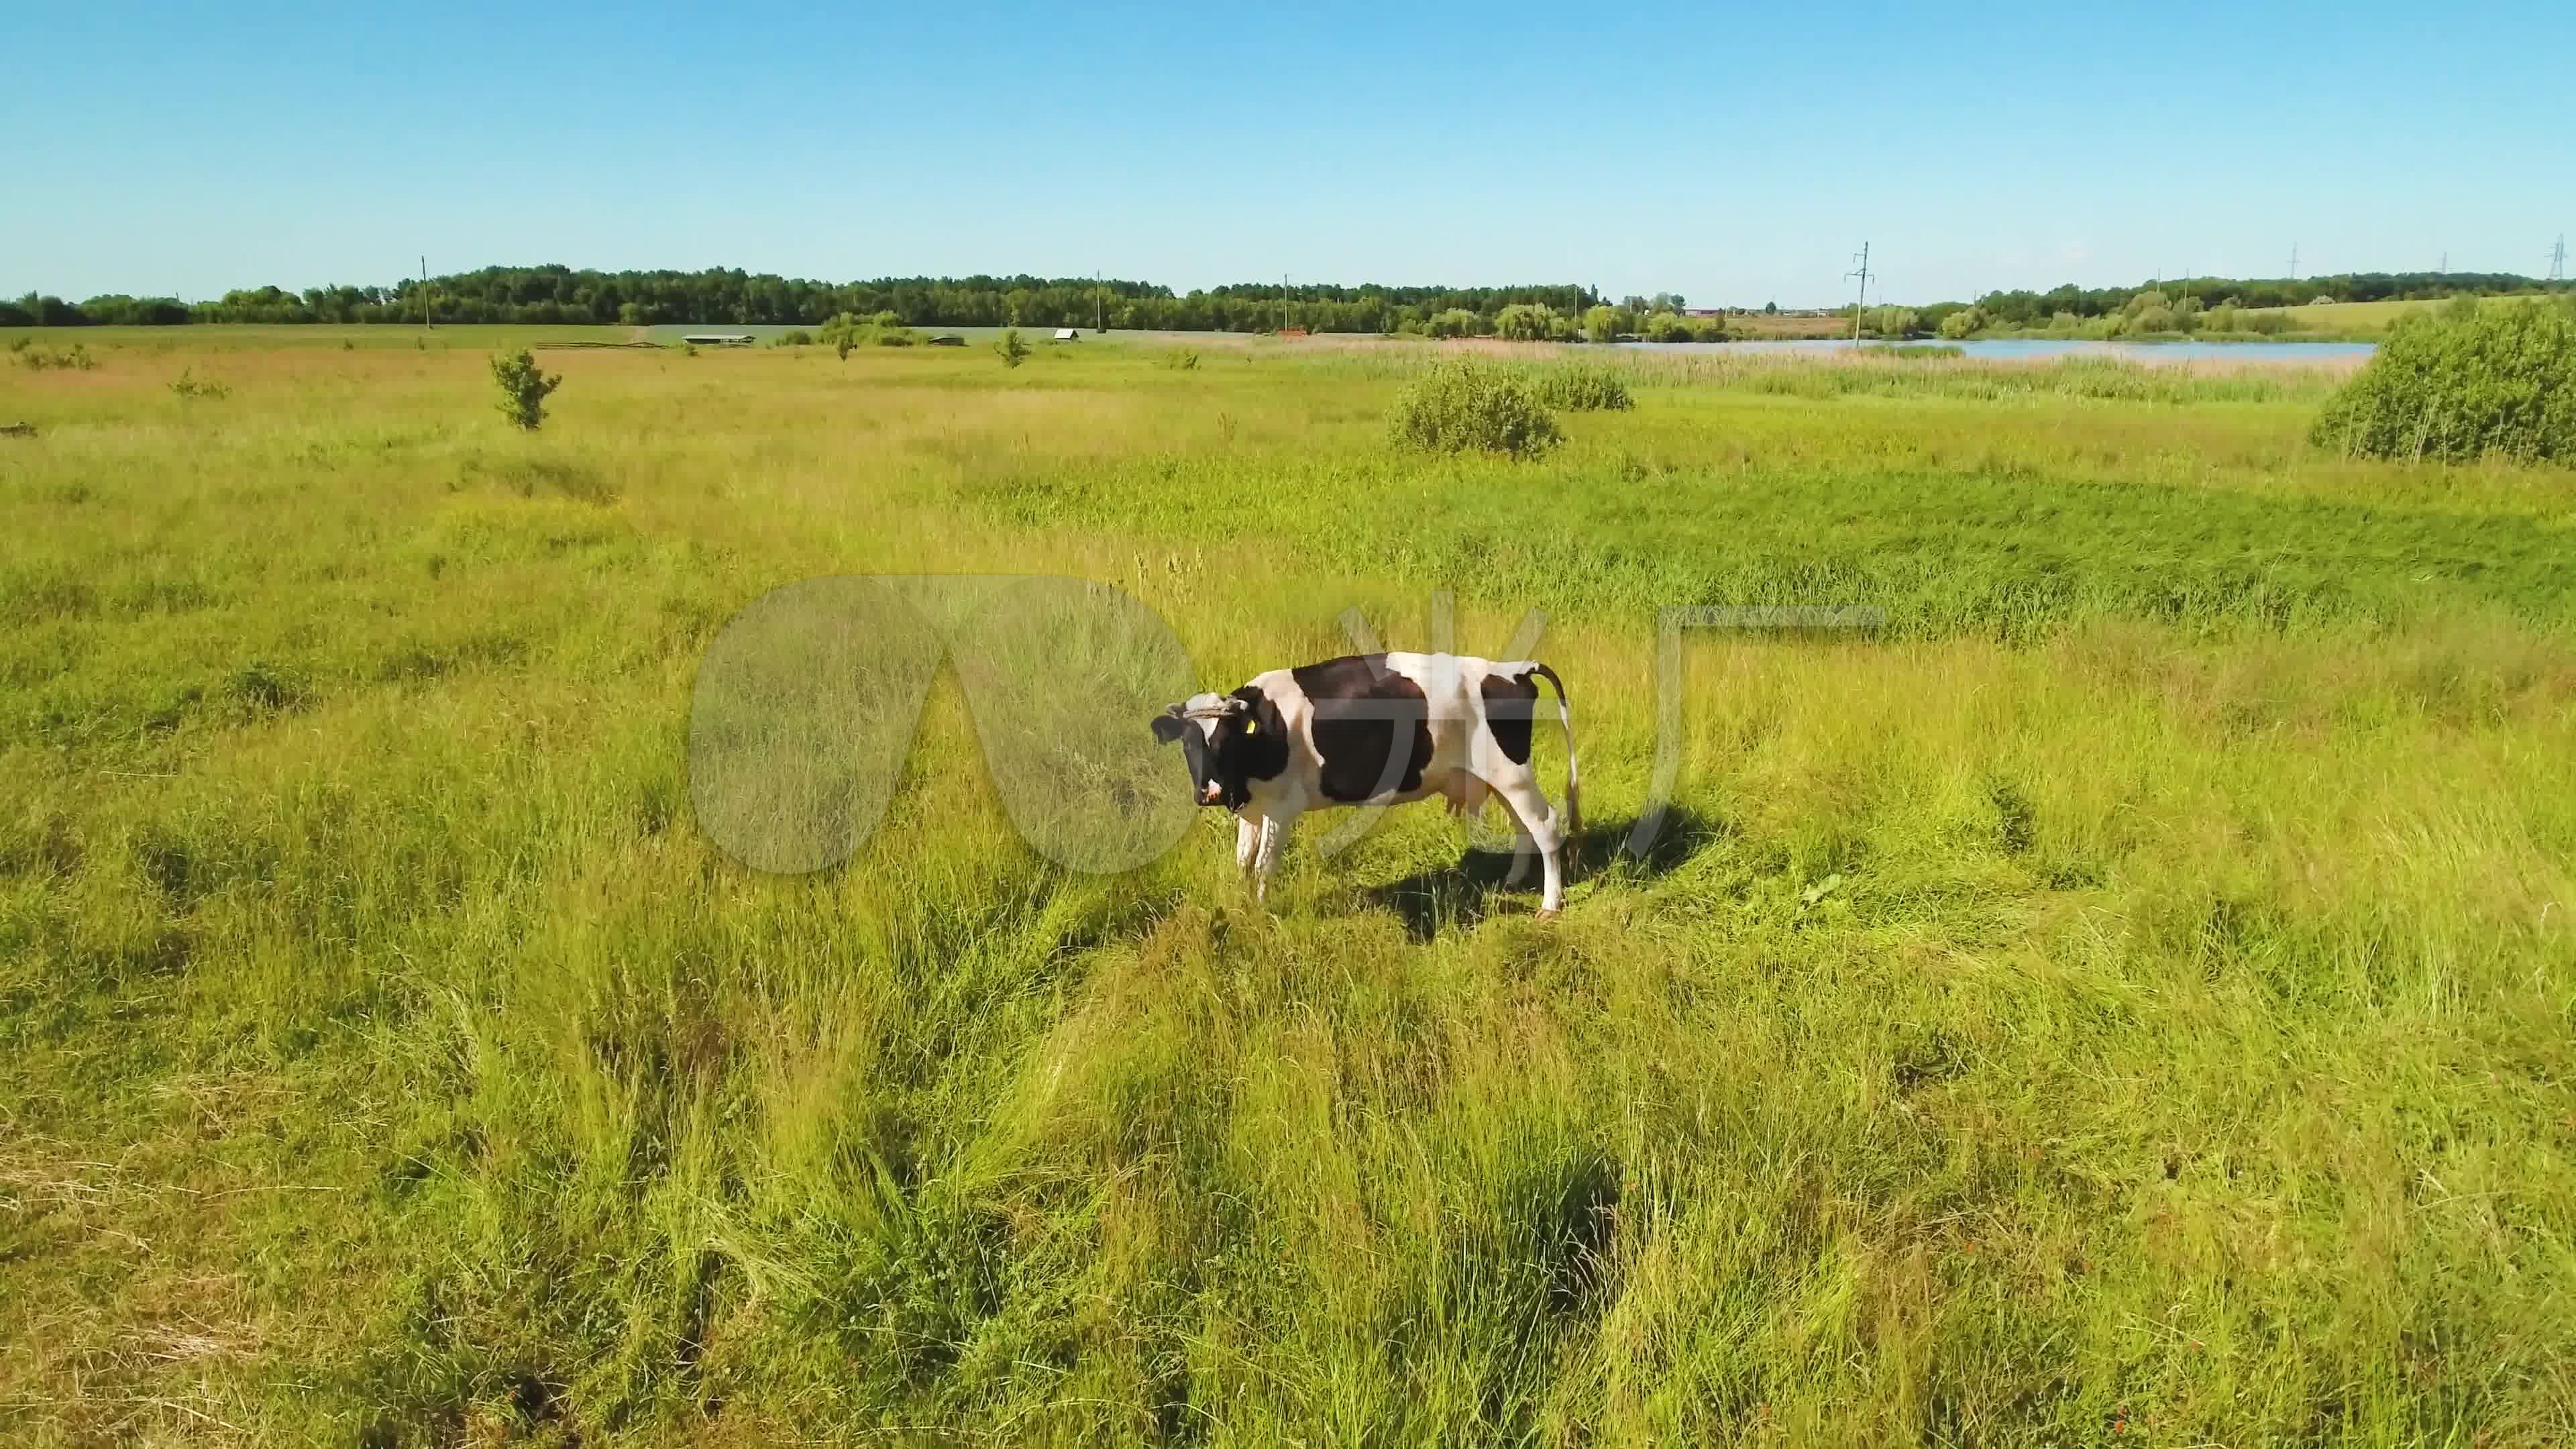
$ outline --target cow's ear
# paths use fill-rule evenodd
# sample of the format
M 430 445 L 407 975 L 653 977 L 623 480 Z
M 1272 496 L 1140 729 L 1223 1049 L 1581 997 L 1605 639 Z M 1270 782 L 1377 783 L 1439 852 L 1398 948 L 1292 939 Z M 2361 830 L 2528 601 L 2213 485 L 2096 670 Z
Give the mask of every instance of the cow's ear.
M 1182 705 L 1175 704 L 1153 719 L 1151 729 L 1158 743 L 1169 744 L 1175 742 L 1181 738 L 1185 725 Z

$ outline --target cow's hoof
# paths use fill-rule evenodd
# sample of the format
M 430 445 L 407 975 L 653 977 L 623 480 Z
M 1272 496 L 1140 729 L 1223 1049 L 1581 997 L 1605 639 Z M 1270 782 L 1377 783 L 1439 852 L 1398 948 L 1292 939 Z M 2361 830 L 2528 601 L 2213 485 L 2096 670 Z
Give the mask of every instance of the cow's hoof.
M 1535 913 L 1535 920 L 1542 922 L 1549 922 L 1558 918 L 1561 912 L 1557 909 L 1542 908 Z

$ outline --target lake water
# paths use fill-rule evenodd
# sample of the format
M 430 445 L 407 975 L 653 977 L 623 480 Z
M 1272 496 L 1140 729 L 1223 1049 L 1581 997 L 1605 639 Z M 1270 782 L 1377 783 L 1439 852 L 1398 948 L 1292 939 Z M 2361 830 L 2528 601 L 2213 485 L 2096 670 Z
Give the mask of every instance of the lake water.
M 1961 348 L 1968 357 L 1995 359 L 2042 359 L 2069 356 L 2099 356 L 2139 362 L 2176 362 L 2210 360 L 2261 362 L 2323 361 L 2371 355 L 2377 344 L 2365 342 L 2130 342 L 2043 338 L 2004 338 L 1927 344 Z M 1747 352 L 1799 354 L 1828 354 L 1851 351 L 1855 344 L 1845 339 L 1773 340 L 1741 340 L 1719 344 L 1629 342 L 1616 345 L 1622 348 L 1647 351 L 1704 352 L 1714 355 Z M 1875 341 L 1858 344 L 1863 349 L 1887 345 Z

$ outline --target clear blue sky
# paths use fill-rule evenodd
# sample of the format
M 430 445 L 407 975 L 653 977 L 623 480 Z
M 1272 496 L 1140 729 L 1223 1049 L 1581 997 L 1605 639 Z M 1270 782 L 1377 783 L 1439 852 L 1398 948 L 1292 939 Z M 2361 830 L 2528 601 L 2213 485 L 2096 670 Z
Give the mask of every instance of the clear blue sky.
M 1117 6 L 686 7 L 631 5 L 234 6 L 40 3 L 11 7 L 0 125 L 13 153 L 0 189 L 0 291 L 214 295 L 234 285 L 372 282 L 494 263 L 740 268 L 838 280 L 893 274 L 1102 273 L 1190 287 L 1271 278 L 1408 283 L 1593 282 L 1617 294 L 1680 290 L 1695 304 L 1826 304 L 1849 296 L 1849 256 L 1867 238 L 1891 300 L 1930 301 L 2006 286 L 2108 285 L 2179 273 L 2280 275 L 2296 242 L 2303 274 L 2344 270 L 2545 270 L 2550 239 L 2576 227 L 2576 8 L 2569 5 L 1799 5 Z

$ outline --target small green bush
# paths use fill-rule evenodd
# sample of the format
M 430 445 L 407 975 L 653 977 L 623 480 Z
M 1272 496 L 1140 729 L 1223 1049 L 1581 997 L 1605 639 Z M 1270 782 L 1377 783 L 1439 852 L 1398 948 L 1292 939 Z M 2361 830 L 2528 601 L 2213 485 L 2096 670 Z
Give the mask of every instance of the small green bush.
M 96 361 L 83 344 L 75 342 L 62 351 L 29 350 L 26 345 L 26 338 L 11 348 L 19 363 L 31 371 L 44 371 L 49 369 L 87 371 L 96 367 Z
M 502 395 L 497 405 L 503 414 L 517 427 L 534 432 L 542 424 L 545 400 L 562 382 L 560 375 L 549 377 L 535 364 L 530 353 L 524 348 L 515 354 L 495 354 L 490 361 L 491 372 Z
M 168 384 L 170 392 L 183 399 L 195 399 L 200 398 L 220 400 L 228 396 L 230 391 L 229 386 L 219 381 L 193 379 L 192 369 L 183 369 L 182 376 Z
M 2493 455 L 2522 462 L 2576 462 L 2576 303 L 2557 302 L 2410 314 L 2394 324 L 2368 364 L 2330 400 L 2311 430 L 2314 443 L 2352 456 L 2466 462 Z
M 812 333 L 802 329 L 792 329 L 778 335 L 771 342 L 771 347 L 796 347 L 812 345 L 815 339 Z
M 1161 365 L 1171 370 L 1196 370 L 1200 365 L 1200 354 L 1194 349 L 1182 348 L 1169 351 L 1162 355 Z
M 1548 369 L 1536 375 L 1535 385 L 1540 400 L 1549 408 L 1567 411 L 1625 410 L 1635 406 L 1626 381 L 1620 372 L 1608 366 L 1576 364 Z
M 1391 441 L 1400 446 L 1436 452 L 1484 451 L 1518 457 L 1534 456 L 1561 441 L 1562 433 L 1530 383 L 1515 373 L 1467 358 L 1441 360 L 1399 393 L 1389 417 Z
M 994 349 L 1007 368 L 1016 368 L 1025 361 L 1032 351 L 1021 338 L 1018 328 L 1010 328 L 995 344 Z

